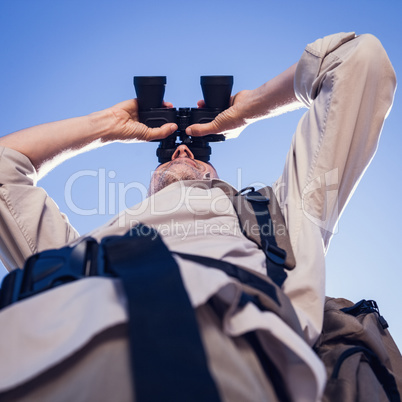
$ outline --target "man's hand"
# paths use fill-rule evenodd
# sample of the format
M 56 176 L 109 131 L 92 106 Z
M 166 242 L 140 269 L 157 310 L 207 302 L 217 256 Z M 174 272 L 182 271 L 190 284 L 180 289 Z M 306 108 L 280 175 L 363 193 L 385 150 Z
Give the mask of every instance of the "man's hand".
M 149 141 L 166 138 L 177 130 L 177 125 L 173 123 L 168 123 L 159 128 L 150 128 L 139 122 L 138 104 L 136 99 L 131 99 L 117 104 L 106 110 L 111 112 L 115 121 L 115 122 L 112 132 L 104 139 L 112 141 Z M 163 107 L 173 107 L 172 103 L 163 102 Z
M 301 107 L 302 105 L 296 98 L 294 93 L 293 86 L 294 75 L 296 68 L 295 64 L 279 75 L 261 86 L 253 90 L 245 90 L 241 91 L 231 98 L 230 107 L 218 115 L 212 122 L 203 124 L 195 124 L 188 127 L 186 131 L 187 135 L 196 136 L 202 136 L 210 134 L 223 134 L 228 138 L 235 138 L 250 124 L 258 120 L 278 115 Z M 204 101 L 198 101 L 198 107 L 205 107 Z
M 202 136 L 210 134 L 224 134 L 227 139 L 238 137 L 245 127 L 253 121 L 247 116 L 251 114 L 248 110 L 251 103 L 251 99 L 252 91 L 244 90 L 231 97 L 230 103 L 230 107 L 221 113 L 210 123 L 196 124 L 189 126 L 186 130 L 187 135 L 196 136 Z M 196 104 L 200 108 L 205 107 L 205 102 L 201 100 Z
M 16 132 L 0 138 L 0 145 L 20 152 L 29 158 L 41 177 L 58 164 L 67 159 L 77 154 L 115 141 L 128 142 L 148 141 L 165 138 L 177 130 L 177 124 L 169 123 L 159 128 L 149 128 L 138 121 L 138 107 L 136 99 L 132 99 L 120 103 L 107 109 L 84 116 L 39 125 Z M 171 103 L 163 103 L 167 107 L 172 107 Z

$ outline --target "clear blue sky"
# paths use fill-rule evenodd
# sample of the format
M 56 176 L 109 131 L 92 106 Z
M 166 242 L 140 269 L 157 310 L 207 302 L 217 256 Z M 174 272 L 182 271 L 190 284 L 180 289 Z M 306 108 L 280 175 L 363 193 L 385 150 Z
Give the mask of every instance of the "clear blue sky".
M 399 77 L 402 71 L 402 2 L 398 0 L 283 1 L 260 0 L 195 2 L 172 0 L 167 2 L 82 0 L 57 1 L 51 0 L 0 0 L 0 136 L 22 128 L 46 122 L 82 115 L 102 109 L 134 96 L 132 81 L 133 75 L 168 75 L 166 98 L 177 106 L 193 106 L 200 97 L 199 75 L 230 74 L 235 76 L 234 92 L 257 87 L 298 60 L 305 45 L 319 37 L 341 31 L 374 34 L 382 41 Z M 402 323 L 399 317 L 401 301 L 402 265 L 400 256 L 402 215 L 399 207 L 401 198 L 401 134 L 402 118 L 401 95 L 397 92 L 393 109 L 385 125 L 379 150 L 343 216 L 327 257 L 327 295 L 345 297 L 357 301 L 364 298 L 377 300 L 398 345 L 402 347 Z M 141 188 L 148 185 L 150 173 L 156 164 L 155 144 L 120 145 L 116 144 L 77 157 L 61 165 L 39 183 L 54 199 L 80 233 L 84 234 L 108 220 L 122 207 L 137 203 L 141 198 Z M 257 182 L 272 184 L 280 174 L 293 133 L 302 110 L 250 126 L 237 140 L 214 146 L 213 161 L 221 177 L 239 188 Z M 84 171 L 88 173 L 73 182 L 71 199 L 67 199 L 65 190 L 74 174 Z M 119 186 L 126 186 L 134 181 L 142 184 L 119 192 Z M 78 210 L 93 211 L 91 215 L 83 216 Z

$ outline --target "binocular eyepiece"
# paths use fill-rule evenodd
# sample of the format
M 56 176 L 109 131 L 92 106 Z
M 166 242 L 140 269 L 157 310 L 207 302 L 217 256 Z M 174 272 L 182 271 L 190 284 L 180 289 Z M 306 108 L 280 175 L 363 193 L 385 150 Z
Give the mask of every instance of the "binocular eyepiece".
M 220 113 L 229 107 L 231 94 L 233 83 L 233 76 L 201 76 L 201 86 L 205 103 L 205 107 L 201 108 L 167 108 L 163 107 L 163 101 L 166 83 L 166 77 L 162 76 L 134 76 L 134 86 L 136 91 L 139 110 L 139 121 L 152 128 L 161 126 L 167 123 L 175 123 L 179 126 L 177 131 L 165 139 L 159 140 L 154 140 L 160 142 L 156 152 L 159 163 L 165 163 L 171 160 L 172 156 L 180 142 L 176 142 L 177 139 L 189 147 L 195 158 L 204 162 L 208 162 L 211 154 L 211 148 L 208 142 L 218 142 L 226 140 L 223 135 L 211 134 L 201 137 L 190 137 L 185 132 L 186 128 L 190 125 L 198 123 L 207 123 L 213 120 Z

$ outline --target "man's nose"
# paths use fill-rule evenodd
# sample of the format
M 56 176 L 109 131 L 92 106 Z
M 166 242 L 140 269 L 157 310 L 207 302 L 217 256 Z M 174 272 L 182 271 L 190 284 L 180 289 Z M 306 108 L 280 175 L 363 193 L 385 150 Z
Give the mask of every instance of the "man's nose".
M 195 159 L 193 154 L 187 146 L 183 144 L 180 144 L 176 149 L 173 155 L 172 156 L 171 160 L 174 160 L 178 158 L 186 158 Z

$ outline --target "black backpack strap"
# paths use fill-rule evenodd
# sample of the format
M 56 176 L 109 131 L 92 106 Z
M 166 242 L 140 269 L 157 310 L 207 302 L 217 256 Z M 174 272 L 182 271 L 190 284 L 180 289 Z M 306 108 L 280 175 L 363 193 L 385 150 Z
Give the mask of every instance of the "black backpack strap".
M 276 242 L 274 229 L 268 206 L 270 199 L 251 188 L 244 196 L 245 199 L 253 209 L 258 225 L 261 247 L 266 256 L 266 264 L 267 274 L 278 286 L 282 286 L 283 282 L 287 277 L 285 270 L 286 251 L 278 247 Z
M 237 192 L 228 184 L 218 180 L 212 180 L 212 187 L 220 188 L 229 198 L 238 216 L 241 230 L 246 237 L 256 243 L 266 255 L 267 274 L 278 286 L 282 285 L 287 276 L 286 271 L 294 268 L 296 263 L 290 241 L 289 235 L 279 204 L 271 187 L 267 186 L 257 191 L 252 187 L 247 187 Z
M 106 271 L 112 270 L 122 281 L 128 301 L 130 346 L 136 396 L 138 401 L 219 401 L 220 399 L 216 386 L 209 371 L 206 358 L 194 312 L 181 278 L 178 265 L 155 230 L 140 224 L 124 236 L 114 236 L 103 239 L 100 249 L 103 254 L 98 262 L 98 269 L 102 270 L 102 264 Z
M 295 268 L 296 262 L 292 247 L 291 245 L 290 238 L 284 218 L 279 204 L 274 192 L 272 188 L 268 186 L 260 189 L 257 191 L 264 197 L 269 199 L 268 207 L 268 211 L 271 218 L 272 226 L 273 233 L 278 247 L 286 252 L 286 256 L 285 258 L 284 265 L 287 270 L 291 270 Z M 244 197 L 248 197 L 246 193 Z
M 239 191 L 235 190 L 231 185 L 220 180 L 214 179 L 211 182 L 211 187 L 218 188 L 222 190 L 231 201 L 238 216 L 241 229 L 246 237 L 256 243 L 259 247 L 263 249 L 261 242 L 260 229 L 257 227 L 265 222 L 258 222 L 255 215 L 256 213 L 252 206 L 251 202 L 256 201 L 263 201 L 268 208 L 270 222 L 263 228 L 274 236 L 277 246 L 286 252 L 284 266 L 287 270 L 291 270 L 297 266 L 285 220 L 282 213 L 281 209 L 274 192 L 272 188 L 268 186 L 261 188 L 256 192 L 254 187 L 247 187 Z M 252 197 L 252 192 L 257 193 L 258 198 Z M 261 213 L 266 213 L 264 209 Z

